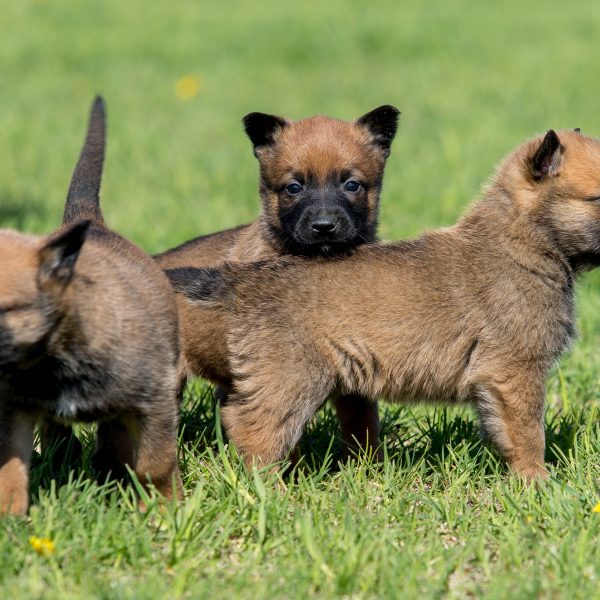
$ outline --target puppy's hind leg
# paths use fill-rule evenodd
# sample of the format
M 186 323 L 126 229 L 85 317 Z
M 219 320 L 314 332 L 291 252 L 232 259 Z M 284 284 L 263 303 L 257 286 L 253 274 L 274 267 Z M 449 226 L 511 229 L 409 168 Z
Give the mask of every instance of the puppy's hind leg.
M 127 475 L 126 465 L 130 467 L 144 486 L 152 484 L 160 494 L 170 499 L 173 495 L 173 483 L 175 483 L 176 495 L 181 500 L 183 496 L 183 489 L 177 463 L 177 411 L 156 411 L 150 415 L 137 415 L 117 418 L 101 423 L 98 428 L 96 453 L 93 458 L 93 465 L 100 479 L 110 476 L 113 479 L 125 479 Z
M 136 459 L 134 470 L 137 476 L 144 485 L 152 484 L 161 495 L 168 499 L 172 499 L 174 495 L 179 500 L 183 500 L 183 486 L 177 462 L 177 426 L 178 420 L 176 411 L 165 411 L 163 406 L 160 412 L 156 411 L 140 419 L 137 425 L 138 433 L 136 440 Z
M 29 473 L 33 443 L 33 433 L 35 422 L 30 416 L 21 413 L 9 412 L 1 412 L 0 417 L 0 515 L 25 515 L 27 511 L 29 502 L 28 491 Z
M 380 445 L 380 423 L 377 403 L 357 394 L 337 395 L 332 398 L 340 425 L 345 458 L 361 450 L 365 451 L 377 461 L 383 461 L 383 452 Z
M 96 478 L 101 482 L 109 478 L 119 480 L 126 479 L 127 475 L 126 464 L 133 468 L 136 459 L 135 452 L 137 433 L 133 417 L 118 417 L 110 420 L 101 422 L 98 426 L 96 442 L 96 450 L 92 458 L 92 466 L 96 474 Z
M 484 431 L 495 444 L 514 471 L 529 480 L 547 478 L 547 472 L 544 466 L 545 438 L 544 423 L 544 411 L 545 389 L 543 374 L 534 372 L 522 373 L 514 373 L 500 381 L 480 384 L 477 391 L 477 405 Z

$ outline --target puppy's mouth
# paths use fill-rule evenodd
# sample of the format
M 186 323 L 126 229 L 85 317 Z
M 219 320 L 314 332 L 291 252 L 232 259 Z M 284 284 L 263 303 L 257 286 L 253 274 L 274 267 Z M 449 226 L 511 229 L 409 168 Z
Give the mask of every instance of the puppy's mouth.
M 355 235 L 350 237 L 344 236 L 318 239 L 305 237 L 305 236 L 294 235 L 288 239 L 286 245 L 289 252 L 293 254 L 307 256 L 315 256 L 320 255 L 329 256 L 348 253 L 363 243 L 359 235 Z
M 306 244 L 344 244 L 352 240 L 357 237 L 357 231 L 353 224 L 347 222 L 335 220 L 313 220 L 315 221 L 299 223 L 294 229 L 293 236 L 298 242 Z

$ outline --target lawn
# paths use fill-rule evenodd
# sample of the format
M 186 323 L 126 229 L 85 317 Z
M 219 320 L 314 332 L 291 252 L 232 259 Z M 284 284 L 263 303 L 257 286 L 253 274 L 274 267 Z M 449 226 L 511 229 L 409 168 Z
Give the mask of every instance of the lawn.
M 258 211 L 257 166 L 239 119 L 254 109 L 297 118 L 320 112 L 350 120 L 385 102 L 397 105 L 403 114 L 388 166 L 382 198 L 381 235 L 385 240 L 417 235 L 422 229 L 452 224 L 477 194 L 501 157 L 526 138 L 550 128 L 581 127 L 586 134 L 600 135 L 597 31 L 600 26 L 600 4 L 594 0 L 575 2 L 382 1 L 220 2 L 74 1 L 25 0 L 3 3 L 0 24 L 0 225 L 40 233 L 57 228 L 69 178 L 81 144 L 92 95 L 103 93 L 109 110 L 108 150 L 102 202 L 108 224 L 153 253 L 195 236 L 251 220 Z M 285 488 L 263 473 L 245 474 L 238 457 L 221 434 L 210 387 L 198 380 L 189 386 L 183 407 L 180 456 L 188 500 L 180 506 L 161 506 L 149 498 L 147 513 L 137 512 L 134 489 L 91 483 L 89 467 L 93 431 L 78 429 L 87 450 L 76 472 L 49 473 L 48 462 L 35 455 L 32 476 L 32 507 L 28 518 L 3 520 L 0 531 L 0 588 L 2 598 L 150 598 L 377 597 L 600 598 L 600 512 L 600 425 L 600 272 L 582 277 L 578 289 L 579 338 L 548 381 L 547 437 L 552 480 L 538 489 L 524 487 L 477 437 L 477 423 L 470 411 L 428 407 L 383 407 L 386 460 L 379 466 L 366 457 L 341 465 L 336 421 L 329 409 L 322 411 L 303 438 L 304 463 Z M 52 540 L 53 550 L 34 549 L 30 537 Z

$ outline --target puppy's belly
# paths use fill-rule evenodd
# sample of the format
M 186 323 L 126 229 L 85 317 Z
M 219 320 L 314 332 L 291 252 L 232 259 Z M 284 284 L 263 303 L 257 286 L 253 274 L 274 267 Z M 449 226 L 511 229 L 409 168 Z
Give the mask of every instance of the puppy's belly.
M 396 404 L 425 404 L 442 405 L 457 404 L 465 402 L 465 398 L 463 398 L 454 392 L 431 394 L 408 393 L 396 393 L 391 396 L 384 396 L 385 399 L 390 402 Z
M 36 398 L 15 396 L 10 404 L 15 410 L 29 414 L 37 418 L 48 417 L 62 423 L 82 422 L 87 423 L 107 419 L 115 416 L 115 411 L 104 410 L 91 402 L 87 402 L 80 396 L 64 392 L 53 398 Z
M 117 416 L 118 411 L 104 409 L 100 407 L 98 402 L 90 402 L 79 396 L 67 392 L 63 392 L 52 405 L 48 407 L 48 415 L 55 420 L 60 422 L 69 423 L 76 421 L 85 423 L 105 420 Z
M 58 420 L 72 421 L 77 420 L 81 420 L 80 418 L 81 408 L 80 399 L 69 394 L 63 393 L 57 399 L 53 408 L 52 416 Z

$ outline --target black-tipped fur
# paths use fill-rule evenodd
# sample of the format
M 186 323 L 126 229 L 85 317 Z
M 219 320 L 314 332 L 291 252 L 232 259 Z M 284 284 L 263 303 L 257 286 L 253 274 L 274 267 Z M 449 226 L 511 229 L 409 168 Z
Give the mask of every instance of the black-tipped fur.
M 182 294 L 192 303 L 207 306 L 221 306 L 229 304 L 232 295 L 236 269 L 228 264 L 218 268 L 203 268 L 183 267 L 165 270 L 165 272 L 171 284 L 176 292 Z
M 99 204 L 99 196 L 105 151 L 105 140 L 106 134 L 104 101 L 101 96 L 97 96 L 93 102 L 85 141 L 71 179 L 63 216 L 63 224 L 69 224 L 84 220 L 90 220 L 96 223 L 103 223 L 103 218 Z
M 255 155 L 258 149 L 266 145 L 273 143 L 274 137 L 278 130 L 286 126 L 287 122 L 284 118 L 274 115 L 257 112 L 253 112 L 246 115 L 243 119 L 244 128 L 246 133 L 252 142 Z
M 53 280 L 65 285 L 71 280 L 76 262 L 83 244 L 87 236 L 91 221 L 87 220 L 77 223 L 51 237 L 40 250 L 40 271 L 38 275 L 40 282 L 47 280 Z
M 539 180 L 554 173 L 560 160 L 560 156 L 562 151 L 562 147 L 559 139 L 554 130 L 548 130 L 540 146 L 532 159 L 531 170 L 534 179 Z
M 391 144 L 396 134 L 399 117 L 401 113 L 397 108 L 391 105 L 383 105 L 369 112 L 357 119 L 356 123 L 367 128 L 373 136 L 375 141 L 382 149 L 386 157 L 389 155 Z

